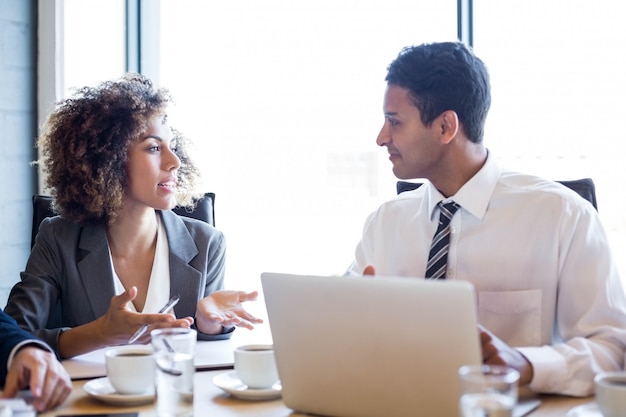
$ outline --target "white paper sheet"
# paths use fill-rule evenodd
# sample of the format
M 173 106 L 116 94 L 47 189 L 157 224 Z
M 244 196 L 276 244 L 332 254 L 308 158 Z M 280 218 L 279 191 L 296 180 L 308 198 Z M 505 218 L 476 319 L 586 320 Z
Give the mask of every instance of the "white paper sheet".
M 13 398 L 11 399 L 0 399 L 0 417 L 6 417 L 10 416 L 15 417 L 35 417 L 37 413 L 33 406 L 28 404 L 24 398 Z

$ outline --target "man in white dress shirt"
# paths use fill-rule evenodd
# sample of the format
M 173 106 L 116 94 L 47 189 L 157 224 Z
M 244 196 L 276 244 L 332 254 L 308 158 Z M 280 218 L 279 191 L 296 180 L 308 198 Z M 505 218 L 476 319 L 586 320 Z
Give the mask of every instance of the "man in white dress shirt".
M 476 286 L 483 358 L 485 363 L 510 365 L 520 372 L 520 385 L 527 385 L 536 392 L 585 396 L 593 393 L 593 378 L 597 372 L 623 369 L 626 344 L 626 299 L 605 232 L 594 207 L 576 193 L 557 183 L 528 175 L 505 171 L 499 166 L 483 143 L 483 130 L 490 103 L 490 87 L 487 69 L 468 47 L 457 41 L 406 47 L 389 66 L 383 107 L 385 120 L 376 143 L 387 148 L 395 176 L 401 179 L 426 178 L 424 185 L 383 204 L 367 219 L 349 274 L 366 274 L 425 277 L 431 243 L 439 221 L 439 202 L 455 201 L 460 207 L 452 217 L 445 279 L 468 280 Z

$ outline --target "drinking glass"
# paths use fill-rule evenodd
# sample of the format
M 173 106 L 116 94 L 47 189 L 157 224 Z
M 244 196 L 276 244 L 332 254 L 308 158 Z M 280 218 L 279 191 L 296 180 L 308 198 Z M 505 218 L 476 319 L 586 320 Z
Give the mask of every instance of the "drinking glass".
M 151 333 L 152 343 L 156 368 L 156 411 L 158 417 L 188 417 L 193 416 L 193 397 L 194 387 L 193 382 L 195 370 L 194 363 L 194 358 L 196 342 L 196 331 L 192 329 L 180 328 L 155 329 Z
M 520 374 L 515 370 L 506 366 L 490 365 L 470 365 L 459 368 L 460 388 L 460 408 L 462 417 L 511 417 L 516 404 L 518 395 L 517 386 Z

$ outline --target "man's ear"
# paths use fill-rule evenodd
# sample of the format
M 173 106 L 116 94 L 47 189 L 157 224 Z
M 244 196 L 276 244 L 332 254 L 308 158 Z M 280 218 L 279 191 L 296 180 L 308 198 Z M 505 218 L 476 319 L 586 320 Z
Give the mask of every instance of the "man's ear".
M 439 127 L 440 125 L 441 142 L 445 144 L 449 143 L 457 134 L 460 128 L 459 121 L 457 113 L 451 110 L 444 111 L 439 117 L 440 119 Z

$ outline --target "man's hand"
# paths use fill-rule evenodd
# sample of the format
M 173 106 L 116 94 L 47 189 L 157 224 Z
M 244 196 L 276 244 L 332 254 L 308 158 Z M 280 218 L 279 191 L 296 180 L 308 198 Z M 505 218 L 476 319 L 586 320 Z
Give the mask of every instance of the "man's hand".
M 368 265 L 364 268 L 363 273 L 363 275 L 366 276 L 374 276 L 375 274 L 375 269 L 372 265 Z
M 20 389 L 24 389 L 30 386 L 30 391 L 34 398 L 33 406 L 40 412 L 47 411 L 61 404 L 71 392 L 72 385 L 68 374 L 62 365 L 51 352 L 31 345 L 27 345 L 19 350 L 13 359 L 7 374 L 4 390 L 4 397 L 14 397 Z
M 533 375 L 533 368 L 529 361 L 518 351 L 505 343 L 483 327 L 479 325 L 480 339 L 483 359 L 483 363 L 487 364 L 508 366 L 517 370 L 520 374 L 519 386 L 523 386 L 527 385 L 531 382 Z

